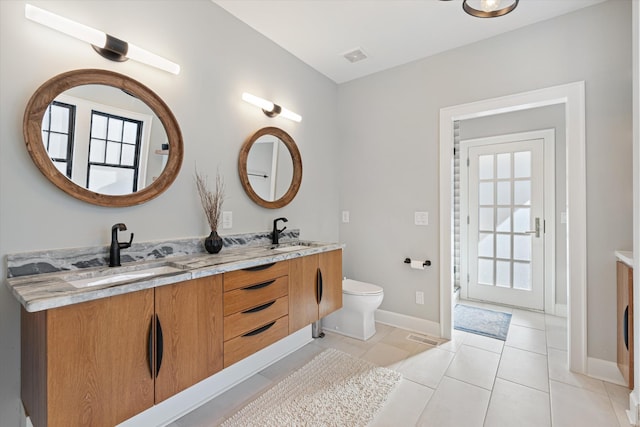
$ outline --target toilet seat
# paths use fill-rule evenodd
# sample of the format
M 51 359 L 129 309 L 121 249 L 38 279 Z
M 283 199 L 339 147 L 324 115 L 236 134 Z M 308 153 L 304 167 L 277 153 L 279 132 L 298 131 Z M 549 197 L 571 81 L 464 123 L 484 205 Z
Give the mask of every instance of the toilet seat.
M 345 294 L 353 295 L 370 296 L 383 294 L 383 288 L 373 284 L 348 279 L 343 281 L 343 285 L 342 286 L 344 295 Z

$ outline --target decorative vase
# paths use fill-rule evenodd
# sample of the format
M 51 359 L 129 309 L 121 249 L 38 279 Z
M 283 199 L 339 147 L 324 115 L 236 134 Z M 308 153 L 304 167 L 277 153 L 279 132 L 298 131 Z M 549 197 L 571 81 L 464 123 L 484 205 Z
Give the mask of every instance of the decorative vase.
M 205 248 L 209 253 L 214 254 L 219 253 L 223 246 L 223 242 L 222 238 L 218 235 L 217 231 L 212 231 L 208 237 L 204 241 Z

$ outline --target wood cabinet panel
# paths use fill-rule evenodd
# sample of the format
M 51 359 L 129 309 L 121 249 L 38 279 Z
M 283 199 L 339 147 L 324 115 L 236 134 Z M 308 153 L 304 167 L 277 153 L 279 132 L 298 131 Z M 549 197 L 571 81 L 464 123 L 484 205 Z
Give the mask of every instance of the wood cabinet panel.
M 319 306 L 319 312 L 318 317 L 322 318 L 342 307 L 342 250 L 338 250 L 319 254 L 319 268 L 321 273 L 322 283 L 322 294 Z
M 224 347 L 224 366 L 225 368 L 269 345 L 272 344 L 288 335 L 288 317 L 285 316 L 273 321 L 273 324 L 269 323 L 270 327 L 262 326 L 267 329 L 261 331 L 258 329 L 255 334 L 249 333 L 237 337 L 225 342 Z
M 332 251 L 290 260 L 289 294 L 290 298 L 289 310 L 290 334 L 316 321 L 342 307 L 342 250 Z
M 258 306 L 274 300 L 280 297 L 287 295 L 288 291 L 288 276 L 284 276 L 276 278 L 270 278 L 262 282 L 245 284 L 246 287 L 232 290 L 224 293 L 224 315 L 227 316 L 231 314 Z
M 284 296 L 265 304 L 270 304 L 266 307 L 258 311 L 248 312 L 241 311 L 225 317 L 224 322 L 224 340 L 226 341 L 269 323 L 275 319 L 288 315 L 288 297 Z M 258 310 L 263 306 L 257 306 Z
M 289 292 L 289 312 L 290 332 L 292 333 L 318 320 L 318 299 L 316 283 L 317 278 L 318 258 L 318 254 L 294 259 L 290 261 Z
M 221 370 L 223 365 L 222 341 L 223 331 L 222 300 L 222 275 L 215 275 L 176 284 L 156 288 L 155 298 L 157 315 L 162 334 L 162 358 L 156 353 L 156 364 L 161 363 L 156 369 L 158 373 L 155 386 L 155 401 L 158 403 Z
M 617 360 L 618 366 L 624 378 L 630 389 L 634 388 L 634 360 L 633 318 L 634 314 L 633 297 L 633 269 L 622 262 L 618 261 L 616 266 L 617 270 L 617 343 Z
M 286 276 L 288 273 L 288 261 L 283 261 L 271 264 L 267 264 L 253 268 L 240 270 L 229 272 L 224 274 L 224 290 L 225 292 L 255 284 L 261 283 L 281 276 Z
M 59 308 L 39 313 L 23 313 L 23 331 L 33 339 L 23 343 L 23 363 L 29 364 L 30 350 L 45 360 L 46 366 L 39 366 L 36 372 L 27 374 L 38 376 L 36 392 L 32 387 L 35 383 L 33 378 L 23 378 L 23 400 L 35 426 L 67 426 L 76 425 L 113 426 L 153 405 L 153 381 L 148 366 L 148 330 L 153 310 L 153 290 L 147 290 Z M 34 404 L 33 394 L 39 395 Z

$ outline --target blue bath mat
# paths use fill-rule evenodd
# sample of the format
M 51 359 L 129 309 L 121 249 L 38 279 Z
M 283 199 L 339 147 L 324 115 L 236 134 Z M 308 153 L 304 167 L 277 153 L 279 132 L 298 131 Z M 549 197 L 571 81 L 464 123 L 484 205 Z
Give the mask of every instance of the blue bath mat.
M 505 313 L 476 307 L 457 304 L 454 310 L 454 329 L 485 336 L 505 341 L 509 328 L 512 315 L 509 313 Z

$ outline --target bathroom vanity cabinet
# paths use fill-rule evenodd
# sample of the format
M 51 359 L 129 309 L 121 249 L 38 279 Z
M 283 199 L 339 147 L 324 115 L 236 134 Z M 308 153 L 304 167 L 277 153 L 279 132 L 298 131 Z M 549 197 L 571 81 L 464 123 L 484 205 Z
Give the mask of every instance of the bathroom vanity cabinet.
M 25 409 L 34 426 L 114 426 L 140 413 L 329 314 L 342 306 L 342 249 L 332 249 L 310 254 L 296 253 L 285 259 L 275 256 L 258 258 L 247 268 L 224 266 L 222 271 L 203 270 L 197 258 L 192 271 L 186 270 L 169 282 L 151 284 L 141 290 L 140 282 L 131 285 L 131 289 L 111 287 L 97 290 L 114 293 L 75 303 L 71 296 L 84 297 L 56 276 L 33 281 L 34 285 L 53 288 L 52 294 L 71 293 L 65 303 L 33 311 L 27 301 L 21 311 L 21 395 Z M 27 286 L 31 283 L 21 279 L 16 286 Z
M 342 250 L 336 250 L 290 260 L 290 279 L 289 298 L 290 302 L 289 309 L 289 332 L 292 333 L 320 319 L 342 307 Z
M 218 275 L 33 313 L 22 310 L 22 336 L 21 343 L 22 365 L 22 400 L 34 426 L 113 426 L 133 416 L 222 369 L 222 275 Z

